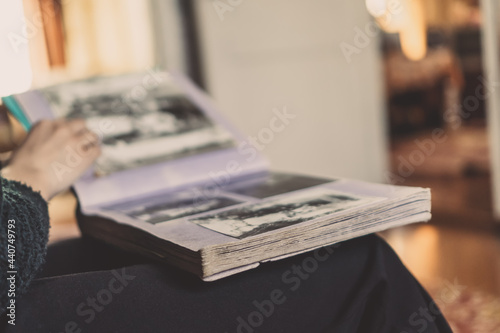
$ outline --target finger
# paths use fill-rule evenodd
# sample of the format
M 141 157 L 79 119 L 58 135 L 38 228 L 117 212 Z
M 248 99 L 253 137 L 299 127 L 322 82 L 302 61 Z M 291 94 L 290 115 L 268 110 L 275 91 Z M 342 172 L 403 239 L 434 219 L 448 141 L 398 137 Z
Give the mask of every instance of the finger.
M 80 153 L 83 158 L 84 162 L 84 166 L 85 168 L 89 166 L 100 156 L 101 152 L 101 147 L 97 145 L 88 145 L 80 148 Z M 84 150 L 86 151 L 81 151 Z
M 100 141 L 98 136 L 93 132 L 89 130 L 86 130 L 74 137 L 75 143 L 77 150 L 79 150 L 83 153 L 85 153 L 93 147 L 96 147 L 100 145 Z
M 73 120 L 68 120 L 66 124 L 70 129 L 72 133 L 79 134 L 83 132 L 88 131 L 85 120 L 81 119 L 71 119 Z
M 95 145 L 99 145 L 100 143 L 100 137 L 94 132 L 86 128 L 82 131 L 76 136 L 78 140 L 79 139 L 86 140 L 90 143 Z
M 38 142 L 46 140 L 46 139 L 52 135 L 55 130 L 56 130 L 57 126 L 55 121 L 51 120 L 43 119 L 45 120 L 41 120 L 34 124 L 27 138 L 28 141 L 31 137 L 31 139 L 36 141 Z
M 53 120 L 46 119 L 42 119 L 35 123 L 32 127 L 32 131 L 37 130 L 35 129 L 44 130 L 51 130 L 57 125 L 57 121 Z

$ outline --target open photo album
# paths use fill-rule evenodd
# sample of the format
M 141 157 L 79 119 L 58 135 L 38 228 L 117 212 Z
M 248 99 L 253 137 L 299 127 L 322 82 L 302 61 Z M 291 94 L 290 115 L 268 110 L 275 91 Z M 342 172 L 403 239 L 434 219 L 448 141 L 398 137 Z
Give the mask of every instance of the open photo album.
M 276 260 L 360 236 L 411 223 L 430 220 L 430 189 L 377 184 L 347 179 L 333 179 L 271 171 L 265 159 L 217 110 L 209 97 L 183 76 L 152 70 L 139 73 L 94 78 L 66 83 L 3 98 L 3 102 L 27 129 L 42 118 L 84 118 L 89 128 L 101 138 L 102 153 L 91 170 L 74 185 L 79 203 L 78 220 L 82 233 L 126 250 L 161 260 L 193 273 L 208 281 L 214 280 L 256 267 L 263 262 Z M 68 152 L 68 165 L 54 166 L 55 175 L 71 171 L 71 163 L 78 163 L 79 151 Z

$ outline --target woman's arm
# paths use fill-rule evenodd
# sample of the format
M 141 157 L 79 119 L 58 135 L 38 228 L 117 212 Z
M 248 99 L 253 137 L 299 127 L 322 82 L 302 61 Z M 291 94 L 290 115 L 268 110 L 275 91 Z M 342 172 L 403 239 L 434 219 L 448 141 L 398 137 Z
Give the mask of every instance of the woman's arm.
M 8 271 L 16 271 L 15 278 L 15 295 L 18 296 L 26 290 L 30 282 L 39 270 L 44 260 L 48 238 L 49 220 L 47 203 L 53 196 L 69 187 L 74 181 L 78 179 L 100 154 L 97 136 L 88 130 L 82 120 L 74 120 L 70 121 L 58 120 L 56 121 L 44 121 L 35 125 L 21 146 L 13 154 L 8 164 L 1 172 L 0 224 L 0 313 L 5 311 L 9 297 Z M 15 260 L 12 268 L 12 259 Z

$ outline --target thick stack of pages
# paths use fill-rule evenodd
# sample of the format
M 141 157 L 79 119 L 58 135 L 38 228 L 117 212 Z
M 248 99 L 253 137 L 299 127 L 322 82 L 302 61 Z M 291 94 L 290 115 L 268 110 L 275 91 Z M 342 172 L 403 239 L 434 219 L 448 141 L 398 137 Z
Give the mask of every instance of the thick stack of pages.
M 92 170 L 75 184 L 80 206 L 79 223 L 83 233 L 130 251 L 138 252 L 164 261 L 196 274 L 205 280 L 213 280 L 256 267 L 262 262 L 278 259 L 389 228 L 430 219 L 430 191 L 426 189 L 376 184 L 343 179 L 327 179 L 290 174 L 270 172 L 265 161 L 251 144 L 220 115 L 207 96 L 183 77 L 175 77 L 163 72 L 148 72 L 78 81 L 4 98 L 5 105 L 27 126 L 43 118 L 85 118 L 89 127 L 101 136 L 103 153 Z M 59 166 L 53 170 L 63 177 L 80 158 L 77 152 L 69 152 L 68 165 Z
M 430 219 L 430 191 L 426 189 L 374 184 L 348 180 L 330 180 L 279 173 L 269 173 L 243 180 L 218 188 L 214 195 L 207 197 L 196 197 L 202 189 L 192 188 L 172 193 L 156 194 L 142 199 L 101 208 L 95 213 L 108 219 L 98 219 L 94 216 L 80 217 L 82 231 L 128 250 L 136 251 L 159 258 L 199 275 L 206 280 L 213 280 L 255 267 L 261 262 L 274 260 L 345 240 L 397 226 Z

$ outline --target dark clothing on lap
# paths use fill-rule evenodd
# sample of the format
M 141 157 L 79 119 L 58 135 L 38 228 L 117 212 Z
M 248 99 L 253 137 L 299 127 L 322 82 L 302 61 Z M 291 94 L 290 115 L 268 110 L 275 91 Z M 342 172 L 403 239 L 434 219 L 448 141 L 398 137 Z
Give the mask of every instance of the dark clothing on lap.
M 421 315 L 421 309 L 436 309 L 431 298 L 403 265 L 390 247 L 377 236 L 371 235 L 275 262 L 265 263 L 255 269 L 213 282 L 203 282 L 197 277 L 171 266 L 150 262 L 143 258 L 120 251 L 93 240 L 83 238 L 60 242 L 49 247 L 46 264 L 40 276 L 33 281 L 28 292 L 17 301 L 16 326 L 5 325 L 7 332 L 254 332 L 395 332 L 452 332 L 440 313 L 429 311 L 429 317 Z

